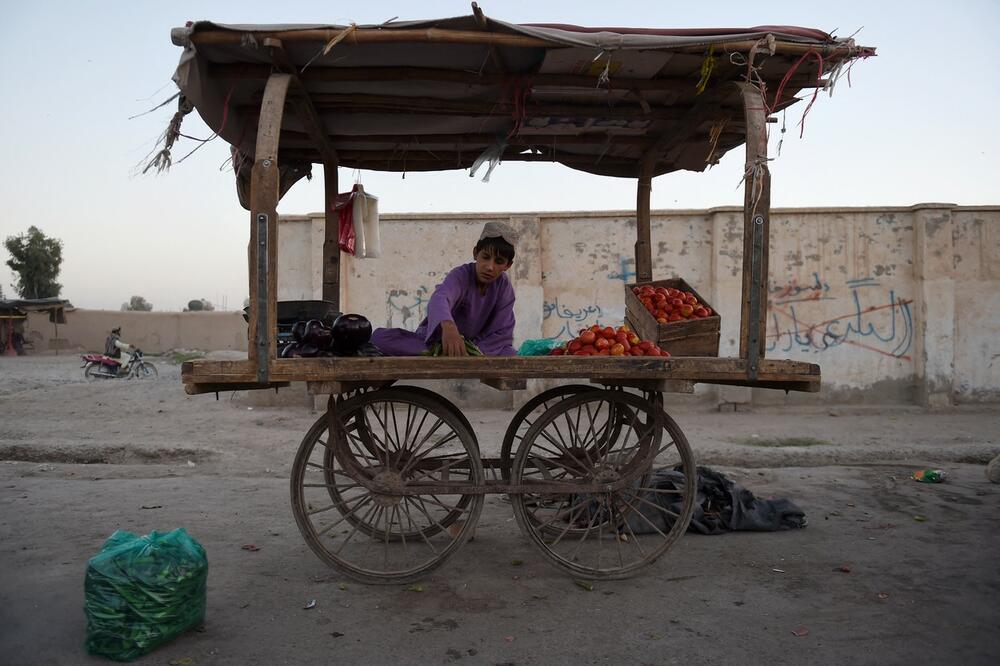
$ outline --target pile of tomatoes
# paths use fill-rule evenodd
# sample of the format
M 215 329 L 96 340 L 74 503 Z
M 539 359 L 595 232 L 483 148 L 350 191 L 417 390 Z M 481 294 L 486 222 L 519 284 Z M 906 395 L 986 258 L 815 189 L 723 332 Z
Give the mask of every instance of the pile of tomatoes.
M 633 293 L 660 324 L 707 317 L 713 314 L 712 309 L 699 302 L 693 293 L 672 288 L 656 287 L 649 285 L 633 287 Z
M 553 349 L 549 355 L 602 356 L 647 356 L 670 357 L 669 352 L 661 349 L 652 342 L 642 340 L 626 326 L 622 326 L 616 329 L 610 326 L 602 327 L 597 324 L 580 331 L 579 335 L 563 347 Z

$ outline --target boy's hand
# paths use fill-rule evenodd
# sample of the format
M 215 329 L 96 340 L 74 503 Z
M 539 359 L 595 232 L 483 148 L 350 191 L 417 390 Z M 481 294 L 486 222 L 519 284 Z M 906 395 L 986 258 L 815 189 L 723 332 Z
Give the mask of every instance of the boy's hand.
M 441 323 L 442 341 L 442 354 L 445 356 L 467 356 L 465 341 L 459 332 L 456 324 L 452 321 L 444 321 Z

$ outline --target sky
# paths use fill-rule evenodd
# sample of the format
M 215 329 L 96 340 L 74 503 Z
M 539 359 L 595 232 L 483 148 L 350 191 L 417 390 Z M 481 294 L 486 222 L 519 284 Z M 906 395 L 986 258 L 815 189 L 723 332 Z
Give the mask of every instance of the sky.
M 351 3 L 296 1 L 137 2 L 133 0 L 37 2 L 11 0 L 0 5 L 3 103 L 0 109 L 0 194 L 5 210 L 0 219 L 0 239 L 25 232 L 32 225 L 63 241 L 62 295 L 78 307 L 117 309 L 133 295 L 142 295 L 158 310 L 179 310 L 191 299 L 206 298 L 220 308 L 239 309 L 247 295 L 246 255 L 250 215 L 239 206 L 228 161 L 228 146 L 217 138 L 162 175 L 138 175 L 136 167 L 151 150 L 175 110 L 175 103 L 133 119 L 176 92 L 171 78 L 181 51 L 170 42 L 170 29 L 193 19 L 235 23 L 380 23 L 389 19 L 428 19 L 471 14 L 470 2 L 436 0 Z M 993 113 L 1000 101 L 988 46 L 1000 21 L 1000 1 L 960 0 L 944 3 L 844 1 L 822 3 L 776 0 L 763 3 L 638 1 L 633 2 L 481 0 L 486 15 L 509 22 L 559 22 L 593 26 L 686 27 L 742 27 L 779 24 L 818 28 L 878 49 L 878 55 L 853 66 L 850 87 L 842 79 L 831 98 L 822 94 L 808 116 L 802 140 L 796 128 L 804 103 L 791 107 L 781 154 L 772 164 L 772 207 L 909 205 L 931 201 L 970 205 L 1000 205 L 1000 138 Z M 398 174 L 360 173 L 365 189 L 379 195 L 381 212 L 456 212 L 634 209 L 635 181 L 594 176 L 546 163 L 504 163 L 486 184 L 462 171 Z M 709 172 L 667 174 L 653 181 L 653 209 L 698 208 L 741 204 L 742 150 L 736 149 Z M 323 209 L 321 166 L 312 181 L 297 183 L 279 204 L 279 214 L 303 214 Z M 6 251 L 0 246 L 0 284 L 6 297 L 15 297 Z M 184 120 L 183 132 L 203 138 L 212 134 L 193 113 Z M 175 162 L 196 144 L 185 141 L 174 148 Z M 341 168 L 340 182 L 352 182 L 357 174 Z

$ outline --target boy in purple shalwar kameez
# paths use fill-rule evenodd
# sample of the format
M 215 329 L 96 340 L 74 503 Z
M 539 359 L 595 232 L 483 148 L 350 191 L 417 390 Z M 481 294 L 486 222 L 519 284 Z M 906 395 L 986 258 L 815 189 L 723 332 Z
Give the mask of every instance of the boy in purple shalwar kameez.
M 472 252 L 475 262 L 455 267 L 436 288 L 428 303 L 427 316 L 414 332 L 401 329 L 376 328 L 370 340 L 387 356 L 410 356 L 419 355 L 440 339 L 443 356 L 467 356 L 465 340 L 472 341 L 485 356 L 511 356 L 517 354 L 512 345 L 515 322 L 513 309 L 515 298 L 507 273 L 514 258 L 517 234 L 510 226 L 499 222 L 488 222 Z

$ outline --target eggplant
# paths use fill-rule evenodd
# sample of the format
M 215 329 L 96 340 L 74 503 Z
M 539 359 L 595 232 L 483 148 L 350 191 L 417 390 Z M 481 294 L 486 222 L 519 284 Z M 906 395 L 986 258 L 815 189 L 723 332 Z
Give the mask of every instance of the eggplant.
M 340 356 L 354 356 L 362 346 L 369 342 L 372 332 L 371 322 L 361 315 L 355 314 L 343 314 L 334 321 L 332 330 L 333 336 L 333 349 Z
M 320 320 L 313 319 L 307 322 L 302 342 L 309 346 L 321 350 L 329 349 L 333 336 L 332 330 L 324 325 Z

